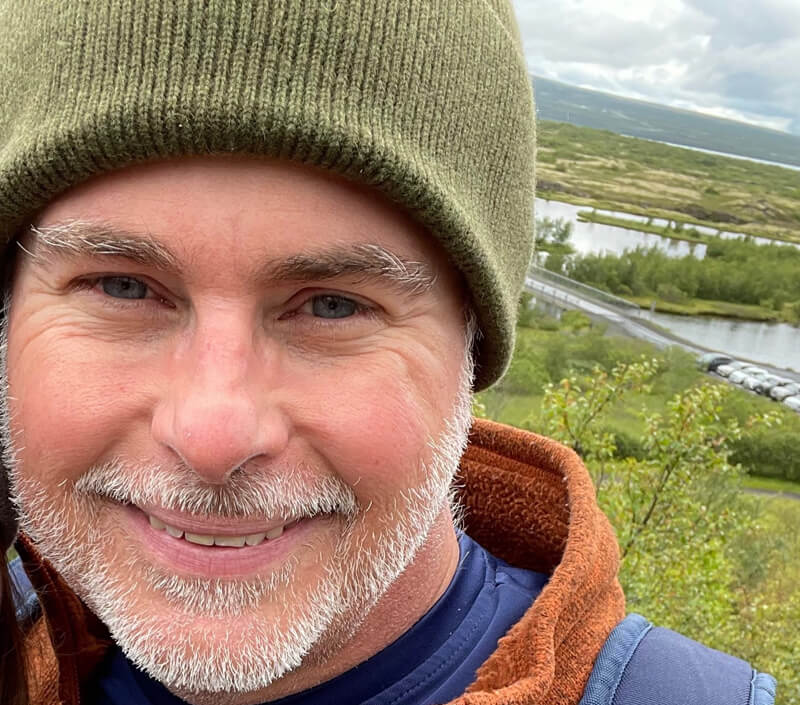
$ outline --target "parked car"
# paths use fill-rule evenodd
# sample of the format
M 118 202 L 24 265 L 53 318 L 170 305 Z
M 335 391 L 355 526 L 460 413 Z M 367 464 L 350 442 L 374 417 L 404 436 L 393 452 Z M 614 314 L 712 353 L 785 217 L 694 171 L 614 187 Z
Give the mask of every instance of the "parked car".
M 697 361 L 698 368 L 707 371 L 714 371 L 721 365 L 733 362 L 733 358 L 723 354 L 714 352 L 710 352 L 700 356 Z
M 800 395 L 796 395 L 794 396 L 790 396 L 783 400 L 783 403 L 795 411 L 800 412 Z
M 763 377 L 767 376 L 769 373 L 764 369 L 757 366 L 747 365 L 743 367 L 740 370 L 750 376 Z
M 758 386 L 762 383 L 764 378 L 760 376 L 754 375 L 747 375 L 742 382 L 742 386 L 752 391 L 757 391 Z
M 729 363 L 724 364 L 719 366 L 715 371 L 719 375 L 724 377 L 728 377 L 733 372 L 741 369 L 748 366 L 749 363 L 746 363 L 739 361 L 734 360 Z
M 792 382 L 791 383 L 774 387 L 770 391 L 769 393 L 772 399 L 780 402 L 789 397 L 796 395 L 800 395 L 800 383 Z
M 738 384 L 742 384 L 748 376 L 747 372 L 740 369 L 732 371 L 728 378 L 731 383 Z
M 768 374 L 759 381 L 755 387 L 755 391 L 760 394 L 769 395 L 770 390 L 777 386 L 788 383 L 791 381 L 776 375 Z

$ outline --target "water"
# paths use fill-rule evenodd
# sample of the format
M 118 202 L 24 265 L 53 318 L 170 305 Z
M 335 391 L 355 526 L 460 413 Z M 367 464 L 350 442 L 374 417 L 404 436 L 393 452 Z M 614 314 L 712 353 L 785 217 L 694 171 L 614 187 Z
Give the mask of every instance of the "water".
M 646 248 L 655 247 L 671 257 L 682 257 L 690 254 L 700 259 L 706 255 L 706 244 L 695 243 L 613 226 L 578 221 L 577 215 L 579 211 L 588 209 L 584 206 L 579 206 L 536 198 L 535 207 L 536 217 L 563 218 L 573 223 L 573 230 L 570 243 L 579 254 L 608 253 L 619 255 L 626 251 L 642 247 Z M 602 211 L 607 214 L 634 220 L 642 218 L 639 222 L 644 222 L 647 218 L 610 211 Z
M 656 312 L 642 311 L 641 316 L 669 330 L 679 337 L 709 349 L 721 351 L 734 357 L 738 357 L 785 369 L 789 369 L 800 372 L 800 329 L 785 323 L 762 323 L 714 317 L 696 316 L 681 316 Z
M 734 356 L 785 369 L 790 369 L 800 372 L 800 329 L 783 323 L 762 323 L 707 316 L 692 317 L 642 311 L 641 316 L 649 319 L 687 341 L 708 349 L 718 350 Z M 581 254 L 606 252 L 617 254 L 640 247 L 655 247 L 672 257 L 681 257 L 690 254 L 702 259 L 705 255 L 707 246 L 612 226 L 578 222 L 577 215 L 584 207 L 553 201 L 536 199 L 536 217 L 564 218 L 573 223 L 572 246 Z M 636 222 L 646 222 L 646 217 L 610 211 L 601 212 Z M 655 224 L 667 222 L 654 219 Z
M 763 164 L 775 166 L 796 171 L 800 171 L 800 166 L 778 162 L 740 155 L 706 149 L 702 148 L 668 142 L 661 142 L 667 145 L 704 153 Z M 655 140 L 647 140 L 650 141 L 657 141 Z
M 579 254 L 601 254 L 605 252 L 620 255 L 625 251 L 641 247 L 649 248 L 654 246 L 671 257 L 681 257 L 690 254 L 702 260 L 706 253 L 707 245 L 608 225 L 582 222 L 578 221 L 578 212 L 588 210 L 587 206 L 579 206 L 536 198 L 536 217 L 565 218 L 573 223 L 573 235 L 571 243 Z M 749 237 L 757 244 L 783 244 L 778 241 L 731 231 L 721 231 L 709 226 L 695 225 L 685 225 L 687 229 L 694 228 L 699 233 L 729 239 L 740 239 Z M 636 223 L 646 223 L 649 217 L 628 213 L 598 209 L 598 213 Z M 651 224 L 663 228 L 673 222 L 662 218 L 652 218 Z M 799 248 L 796 243 L 785 243 Z

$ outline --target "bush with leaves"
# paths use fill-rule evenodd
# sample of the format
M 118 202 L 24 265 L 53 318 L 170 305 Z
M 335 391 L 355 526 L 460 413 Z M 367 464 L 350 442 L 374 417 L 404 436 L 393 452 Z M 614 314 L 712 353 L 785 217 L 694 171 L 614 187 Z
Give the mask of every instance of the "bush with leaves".
M 772 428 L 781 418 L 773 412 L 760 413 L 742 422 L 723 413 L 731 388 L 706 382 L 678 392 L 661 413 L 644 414 L 645 429 L 636 457 L 620 457 L 616 435 L 608 429 L 608 415 L 627 394 L 647 391 L 658 371 L 658 361 L 643 359 L 637 362 L 618 364 L 609 373 L 598 367 L 589 374 L 575 374 L 546 388 L 542 403 L 543 432 L 569 445 L 583 457 L 595 482 L 599 501 L 617 531 L 622 553 L 621 577 L 630 609 L 713 647 L 736 654 L 780 679 L 781 704 L 800 705 L 800 677 L 796 670 L 800 648 L 797 626 L 800 615 L 800 570 L 797 566 L 800 531 L 784 532 L 764 510 L 764 504 L 741 493 L 742 468 L 732 461 L 733 448 L 754 429 Z M 789 514 L 800 525 L 800 511 Z M 795 566 L 786 570 L 787 559 Z

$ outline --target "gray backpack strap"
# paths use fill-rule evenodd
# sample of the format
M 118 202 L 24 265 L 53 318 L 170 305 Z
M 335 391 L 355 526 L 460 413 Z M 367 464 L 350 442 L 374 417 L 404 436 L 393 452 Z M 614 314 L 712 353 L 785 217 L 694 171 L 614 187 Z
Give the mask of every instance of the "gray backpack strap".
M 668 629 L 654 627 L 642 616 L 631 614 L 615 628 L 599 654 L 579 705 L 774 705 L 776 683 L 772 676 L 754 671 L 745 661 L 709 648 Z

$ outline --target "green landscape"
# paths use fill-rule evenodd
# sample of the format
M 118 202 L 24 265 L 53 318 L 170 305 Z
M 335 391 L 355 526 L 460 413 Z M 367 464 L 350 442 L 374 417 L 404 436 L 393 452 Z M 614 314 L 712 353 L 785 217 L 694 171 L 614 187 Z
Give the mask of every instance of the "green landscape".
M 704 225 L 717 229 L 800 243 L 800 172 L 780 167 L 699 152 L 623 136 L 606 131 L 541 120 L 538 125 L 537 179 L 538 197 L 676 221 L 682 229 L 691 224 Z
M 718 649 L 738 655 L 779 678 L 778 704 L 800 705 L 800 452 L 800 415 L 769 399 L 748 393 L 698 369 L 693 356 L 675 347 L 662 352 L 643 342 L 615 336 L 577 311 L 565 311 L 557 321 L 531 307 L 529 293 L 523 296 L 514 360 L 502 383 L 479 397 L 477 413 L 557 438 L 578 452 L 591 470 L 600 502 L 617 530 L 622 551 L 622 578 L 629 609 Z M 689 150 L 568 124 L 539 121 L 538 196 L 585 207 L 577 219 L 649 233 L 704 246 L 704 256 L 672 257 L 656 248 L 631 250 L 618 254 L 577 253 L 571 243 L 571 222 L 537 220 L 537 259 L 545 268 L 650 309 L 687 316 L 712 316 L 800 325 L 800 250 L 790 243 L 800 243 L 800 172 Z M 800 149 L 788 153 L 786 161 L 800 164 Z M 743 239 L 724 239 L 719 232 L 745 233 Z M 621 217 L 626 213 L 644 216 L 643 223 Z M 772 135 L 752 148 L 766 150 Z M 716 235 L 701 231 L 697 226 L 715 229 Z
M 747 320 L 800 324 L 800 250 L 793 243 L 800 243 L 800 173 L 777 167 L 750 163 L 624 137 L 592 129 L 547 122 L 540 124 L 539 196 L 592 207 L 579 212 L 579 220 L 635 230 L 706 246 L 703 260 L 691 253 L 678 259 L 656 249 L 627 251 L 623 254 L 576 254 L 570 244 L 569 224 L 539 220 L 537 249 L 550 253 L 544 267 L 624 298 L 644 308 L 681 315 L 710 315 Z M 698 225 L 753 235 L 736 240 L 700 232 Z M 647 219 L 640 222 L 596 211 L 600 208 L 636 214 Z M 767 238 L 767 243 L 755 241 L 754 236 Z
M 547 120 L 606 130 L 619 134 L 743 156 L 748 158 L 779 162 L 800 166 L 800 136 L 699 113 L 583 88 L 535 76 L 532 79 L 536 97 L 537 113 L 540 123 Z
M 694 356 L 677 347 L 661 351 L 644 342 L 617 335 L 578 311 L 563 311 L 557 321 L 534 307 L 527 292 L 520 303 L 520 324 L 513 362 L 500 384 L 477 397 L 475 413 L 555 438 L 576 450 L 590 469 L 601 505 L 617 530 L 622 554 L 621 578 L 631 610 L 720 650 L 740 656 L 779 679 L 778 704 L 800 705 L 800 415 L 769 399 L 746 392 L 698 368 Z M 800 173 L 784 168 L 674 147 L 588 127 L 539 120 L 538 197 L 583 206 L 577 220 L 636 230 L 693 244 L 686 256 L 674 257 L 656 248 L 628 250 L 620 254 L 577 252 L 571 241 L 572 222 L 538 218 L 535 263 L 645 308 L 687 316 L 711 316 L 800 325 L 800 250 L 791 243 L 800 243 Z M 800 164 L 800 138 L 656 107 L 576 89 L 578 93 L 537 81 L 539 114 L 674 142 Z M 722 232 L 744 233 L 741 239 L 723 239 Z M 643 216 L 642 223 L 622 217 L 625 213 Z
M 530 307 L 530 295 L 525 295 L 520 305 L 521 316 L 513 363 L 501 383 L 476 398 L 476 414 L 554 437 L 578 451 L 591 471 L 601 504 L 616 528 L 623 554 L 621 576 L 630 610 L 712 646 L 737 655 L 779 678 L 779 704 L 800 705 L 800 673 L 798 669 L 800 609 L 800 499 L 800 416 L 769 400 L 745 393 L 698 369 L 693 356 L 675 347 L 662 352 L 643 342 L 611 335 L 581 313 L 567 310 L 558 321 Z
M 800 249 L 783 245 L 760 245 L 744 240 L 727 240 L 709 237 L 704 260 L 689 255 L 679 258 L 671 257 L 656 249 L 627 251 L 621 255 L 574 254 L 568 257 L 548 259 L 546 267 L 582 282 L 625 298 L 645 308 L 654 303 L 656 310 L 684 315 L 709 315 L 761 321 L 781 321 L 796 325 L 800 324 Z

